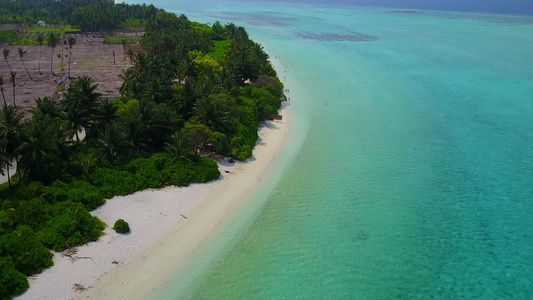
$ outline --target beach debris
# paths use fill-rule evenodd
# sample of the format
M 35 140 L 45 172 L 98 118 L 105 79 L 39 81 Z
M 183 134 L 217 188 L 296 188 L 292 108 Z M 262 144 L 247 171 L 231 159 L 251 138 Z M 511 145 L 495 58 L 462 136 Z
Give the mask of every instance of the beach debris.
M 88 259 L 92 260 L 95 265 L 96 265 L 96 263 L 92 257 L 84 257 L 76 256 L 75 258 L 76 260 L 81 259 Z
M 88 289 L 84 286 L 80 284 L 76 283 L 75 283 L 73 287 L 73 289 L 77 292 L 84 291 Z
M 282 115 L 269 115 L 268 114 L 267 119 L 272 120 L 282 120 Z
M 186 219 L 188 219 L 185 215 L 181 214 L 180 215 L 180 216 Z
M 72 259 L 72 255 L 74 255 L 78 253 L 78 249 L 76 248 L 67 248 L 62 254 L 62 256 L 67 257 L 71 257 Z
M 80 259 L 91 259 L 96 266 L 96 263 L 92 257 L 76 256 L 74 255 L 78 253 L 78 249 L 76 248 L 67 248 L 62 254 L 63 257 L 69 257 L 72 261 L 72 262 L 76 261 Z

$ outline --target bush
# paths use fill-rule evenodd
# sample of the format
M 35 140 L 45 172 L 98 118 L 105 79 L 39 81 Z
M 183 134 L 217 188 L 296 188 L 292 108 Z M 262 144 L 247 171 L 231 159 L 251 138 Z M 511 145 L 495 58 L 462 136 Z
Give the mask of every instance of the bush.
M 122 219 L 118 219 L 115 223 L 113 227 L 114 230 L 118 233 L 128 233 L 130 232 L 130 228 L 128 223 Z
M 223 155 L 227 155 L 230 151 L 230 147 L 227 136 L 225 134 L 215 131 L 209 137 L 207 141 L 215 151 L 217 153 Z
M 42 245 L 33 231 L 27 226 L 23 225 L 18 227 L 15 231 L 1 236 L 0 241 L 0 255 L 11 257 L 15 270 L 16 269 L 21 273 L 28 276 L 34 274 L 39 273 L 44 269 L 49 267 L 53 264 L 52 259 L 52 253 Z
M 102 233 L 105 224 L 97 218 L 91 215 L 82 203 L 75 203 L 67 201 L 56 203 L 51 209 L 54 217 L 47 221 L 43 229 L 38 234 L 41 241 L 45 246 L 54 250 L 59 251 L 64 249 L 68 246 L 75 246 L 84 244 L 92 241 L 96 241 Z
M 29 286 L 26 276 L 21 273 L 15 269 L 14 265 L 10 257 L 0 257 L 0 299 L 11 299 L 13 295 L 17 295 L 25 291 Z
M 12 43 L 16 41 L 17 39 L 17 35 L 15 31 L 13 30 L 2 30 L 4 31 L 0 31 L 0 43 Z

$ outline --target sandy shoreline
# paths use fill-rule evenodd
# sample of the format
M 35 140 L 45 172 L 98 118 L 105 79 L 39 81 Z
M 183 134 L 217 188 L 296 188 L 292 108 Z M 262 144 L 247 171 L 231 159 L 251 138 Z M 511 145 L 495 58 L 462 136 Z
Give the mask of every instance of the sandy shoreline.
M 233 215 L 241 200 L 247 196 L 257 185 L 261 177 L 268 171 L 283 145 L 288 134 L 288 110 L 283 109 L 283 121 L 268 121 L 261 126 L 253 157 L 242 163 L 231 164 L 223 161 L 219 162 L 221 173 L 221 179 L 207 184 L 194 184 L 186 188 L 170 187 L 159 190 L 146 190 L 130 195 L 113 198 L 92 213 L 111 227 L 117 219 L 122 218 L 128 222 L 132 231 L 129 235 L 119 235 L 110 228 L 106 228 L 105 235 L 95 242 L 79 247 L 79 252 L 72 257 L 91 257 L 75 259 L 63 256 L 59 253 L 54 254 L 54 266 L 30 279 L 30 289 L 15 299 L 70 299 L 78 297 L 84 299 L 142 299 L 162 283 L 214 232 L 218 225 Z M 88 289 L 82 292 L 74 290 L 76 284 Z

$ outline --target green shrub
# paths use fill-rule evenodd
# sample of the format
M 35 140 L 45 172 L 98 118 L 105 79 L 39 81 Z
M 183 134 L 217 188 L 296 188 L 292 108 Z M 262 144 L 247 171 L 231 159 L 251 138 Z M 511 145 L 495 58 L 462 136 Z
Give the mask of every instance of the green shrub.
M 232 149 L 232 156 L 234 157 L 238 160 L 243 161 L 252 156 L 252 149 L 249 145 L 245 145 L 240 148 L 236 148 Z
M 17 39 L 17 35 L 15 31 L 13 30 L 2 30 L 4 31 L 0 31 L 0 43 L 12 43 L 16 41 Z
M 27 276 L 41 272 L 45 268 L 49 267 L 53 264 L 52 259 L 52 253 L 41 244 L 36 234 L 32 231 L 30 227 L 24 225 L 19 227 L 14 231 L 0 237 L 0 256 L 10 256 L 16 269 L 23 274 Z
M 29 286 L 28 282 L 25 275 L 16 270 L 12 261 L 10 257 L 0 257 L 0 299 L 11 299 L 15 295 L 17 295 L 25 291 Z
M 231 148 L 226 135 L 220 132 L 214 131 L 216 132 L 212 132 L 207 141 L 207 143 L 211 145 L 211 146 L 215 152 L 222 155 L 226 155 L 229 154 Z
M 113 229 L 118 233 L 128 233 L 130 232 L 130 228 L 128 223 L 122 219 L 118 219 L 114 224 Z
M 63 250 L 69 246 L 75 246 L 84 244 L 91 241 L 96 241 L 105 227 L 105 224 L 97 218 L 91 215 L 82 203 L 66 202 L 56 203 L 51 209 L 54 217 L 47 221 L 44 227 L 39 233 L 39 238 L 43 244 L 47 247 L 57 251 Z

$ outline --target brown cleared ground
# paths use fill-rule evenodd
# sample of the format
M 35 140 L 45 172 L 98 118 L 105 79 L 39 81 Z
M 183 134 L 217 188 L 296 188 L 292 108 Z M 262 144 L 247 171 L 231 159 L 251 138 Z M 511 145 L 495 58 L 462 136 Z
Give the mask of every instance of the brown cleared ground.
M 71 61 L 71 75 L 73 79 L 79 76 L 86 75 L 92 77 L 104 99 L 119 97 L 119 89 L 122 83 L 118 75 L 124 70 L 131 66 L 129 59 L 124 60 L 122 45 L 115 45 L 103 44 L 103 38 L 94 38 L 88 41 L 85 35 L 70 35 L 78 41 L 73 47 Z M 60 96 L 56 94 L 57 82 L 60 78 L 53 76 L 50 70 L 51 48 L 43 45 L 42 49 L 43 53 L 41 61 L 41 71 L 43 75 L 39 74 L 38 69 L 41 46 L 18 46 L 0 45 L 1 51 L 5 48 L 10 50 L 8 61 L 13 71 L 17 72 L 16 79 L 16 105 L 25 110 L 29 107 L 34 107 L 36 97 L 53 96 L 58 100 Z M 0 55 L 0 74 L 4 79 L 4 94 L 8 103 L 13 104 L 12 84 L 9 80 L 10 73 L 4 57 Z M 64 36 L 60 45 L 54 51 L 54 72 L 58 74 L 60 61 L 56 54 L 62 53 L 65 66 L 65 75 L 68 85 L 68 45 L 63 45 Z M 25 64 L 34 80 L 30 80 L 18 55 L 18 47 L 28 51 L 24 56 Z M 115 64 L 113 60 L 113 50 L 115 54 Z

